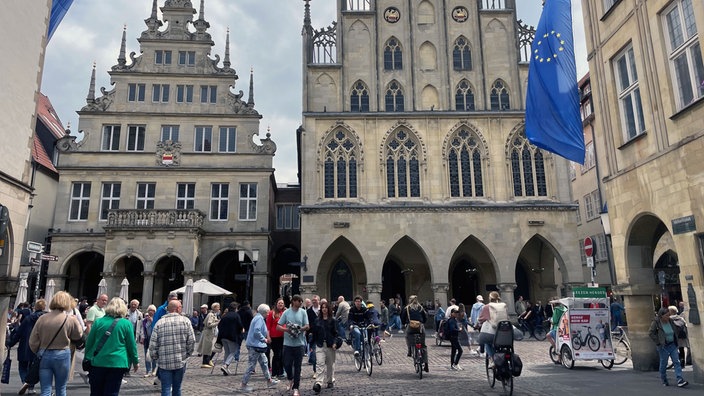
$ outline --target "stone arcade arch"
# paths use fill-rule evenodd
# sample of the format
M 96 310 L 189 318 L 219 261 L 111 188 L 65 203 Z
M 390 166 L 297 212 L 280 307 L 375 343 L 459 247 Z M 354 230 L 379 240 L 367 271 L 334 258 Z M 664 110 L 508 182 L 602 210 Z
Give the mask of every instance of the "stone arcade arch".
M 455 298 L 458 303 L 463 303 L 471 306 L 475 301 L 477 295 L 481 294 L 486 298 L 489 291 L 497 290 L 497 275 L 495 269 L 495 260 L 487 248 L 479 239 L 474 236 L 469 236 L 458 246 L 451 259 L 450 265 L 448 269 L 448 274 L 450 283 L 448 299 Z M 448 302 L 440 301 L 444 305 Z
M 141 259 L 136 256 L 123 256 L 116 261 L 114 265 L 114 270 L 115 276 L 114 283 L 120 284 L 123 279 L 127 278 L 129 285 L 129 300 L 138 299 L 143 306 L 147 303 L 154 303 L 150 301 L 144 301 L 145 299 L 143 295 L 144 279 L 143 273 L 144 271 L 144 265 Z M 116 290 L 120 291 L 118 285 Z
M 544 302 L 550 298 L 558 295 L 556 288 L 567 283 L 563 278 L 558 279 L 555 277 L 565 273 L 565 267 L 558 251 L 546 237 L 540 234 L 534 234 L 524 245 L 520 252 L 515 265 L 515 274 L 516 288 L 514 292 L 514 297 L 523 296 L 525 300 L 535 301 L 540 300 Z
M 280 283 L 280 276 L 287 274 L 292 274 L 298 276 L 293 279 L 291 285 L 291 295 L 296 294 L 300 294 L 301 270 L 301 266 L 291 265 L 291 263 L 301 262 L 300 252 L 292 245 L 286 245 L 281 247 L 276 251 L 272 260 L 271 279 L 270 284 L 272 285 L 271 290 L 270 301 L 274 302 L 277 298 L 281 296 Z
M 98 284 L 102 278 L 101 274 L 103 271 L 104 257 L 100 252 L 91 251 L 89 252 L 81 252 L 69 258 L 65 268 L 66 281 L 64 289 L 74 296 L 79 298 L 86 297 L 91 302 L 97 298 Z
M 252 301 L 250 296 L 246 296 L 247 272 L 247 267 L 240 264 L 238 250 L 234 249 L 228 249 L 218 253 L 211 262 L 209 270 L 209 280 L 213 283 L 232 292 L 232 298 L 240 303 L 245 299 Z M 209 303 L 216 301 L 224 303 L 223 297 L 218 296 L 207 299 Z
M 407 302 L 410 295 L 417 295 L 420 302 L 433 301 L 434 297 L 432 287 L 432 274 L 430 270 L 430 265 L 425 253 L 415 240 L 408 236 L 404 236 L 397 241 L 390 249 L 384 261 L 384 266 L 382 270 L 382 285 L 381 296 L 401 294 L 402 302 Z M 383 275 L 386 273 L 393 275 L 401 274 L 401 279 L 393 279 Z
M 154 267 L 154 281 L 152 303 L 156 305 L 160 304 L 166 300 L 170 291 L 181 287 L 185 284 L 183 272 L 184 268 L 183 260 L 175 255 L 166 255 L 158 259 Z
M 321 257 L 316 276 L 317 282 L 317 294 L 324 296 L 329 296 L 329 300 L 335 299 L 340 295 L 344 295 L 346 299 L 351 300 L 356 294 L 362 294 L 365 290 L 367 282 L 367 275 L 365 265 L 363 261 L 362 256 L 356 246 L 347 238 L 340 236 L 334 241 L 328 247 Z

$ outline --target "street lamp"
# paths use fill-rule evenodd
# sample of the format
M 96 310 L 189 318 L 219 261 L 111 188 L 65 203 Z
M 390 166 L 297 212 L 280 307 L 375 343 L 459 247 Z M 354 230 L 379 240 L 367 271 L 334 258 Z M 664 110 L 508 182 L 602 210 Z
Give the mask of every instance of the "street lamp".
M 611 231 L 610 220 L 608 210 L 606 202 L 602 207 L 602 211 L 599 213 L 604 232 L 605 238 L 606 251 L 607 261 L 609 269 L 610 277 L 612 288 L 615 286 L 616 280 L 615 270 L 610 245 Z
M 259 249 L 252 249 L 251 261 L 245 263 L 246 253 L 244 250 L 239 250 L 238 255 L 239 261 L 241 266 L 246 266 L 247 270 L 246 279 L 246 292 L 245 299 L 251 300 L 250 292 L 251 282 L 251 275 L 252 267 L 256 267 L 256 265 L 259 259 Z

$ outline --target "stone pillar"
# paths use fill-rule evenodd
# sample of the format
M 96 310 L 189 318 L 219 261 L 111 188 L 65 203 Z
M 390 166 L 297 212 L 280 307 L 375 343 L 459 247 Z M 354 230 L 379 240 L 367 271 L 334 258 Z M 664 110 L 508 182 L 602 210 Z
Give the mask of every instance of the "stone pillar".
M 500 283 L 496 285 L 499 289 L 501 300 L 503 302 L 507 305 L 507 309 L 509 317 L 509 320 L 516 321 L 517 316 L 516 314 L 514 292 L 518 284 L 512 283 Z M 485 303 L 489 302 L 488 298 Z
M 634 369 L 642 371 L 651 371 L 658 370 L 659 366 L 659 357 L 653 342 L 649 337 L 649 329 L 654 317 L 653 294 L 658 294 L 657 285 L 652 285 L 653 293 L 643 294 L 642 292 L 637 294 L 628 294 L 624 295 L 624 302 L 628 324 L 628 333 L 631 344 L 631 350 Z
M 262 303 L 268 303 L 268 289 L 269 291 L 268 282 L 269 279 L 266 273 L 257 273 L 252 274 L 251 286 L 252 300 L 250 302 L 252 307 L 255 307 Z
M 434 294 L 434 301 L 439 301 L 444 307 L 448 307 L 448 299 L 449 283 L 436 283 L 432 285 L 432 289 Z
M 379 303 L 381 299 L 382 284 L 372 283 L 368 283 L 366 288 L 367 290 L 367 297 L 366 302 L 372 302 L 376 307 L 380 307 Z
M 147 305 L 152 304 L 158 307 L 161 303 L 153 300 L 154 278 L 154 272 L 149 271 L 145 271 L 140 274 L 143 276 L 143 284 L 141 300 L 144 303 L 141 305 Z

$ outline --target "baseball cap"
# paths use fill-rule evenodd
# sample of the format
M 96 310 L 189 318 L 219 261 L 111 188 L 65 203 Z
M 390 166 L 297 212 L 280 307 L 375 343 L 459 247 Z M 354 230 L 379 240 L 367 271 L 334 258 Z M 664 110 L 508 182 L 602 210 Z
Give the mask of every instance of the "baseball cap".
M 202 304 L 200 308 L 206 308 L 207 310 L 208 306 L 207 304 L 206 304 Z
M 478 301 L 482 301 L 483 303 L 483 299 L 482 295 L 477 295 L 476 300 Z

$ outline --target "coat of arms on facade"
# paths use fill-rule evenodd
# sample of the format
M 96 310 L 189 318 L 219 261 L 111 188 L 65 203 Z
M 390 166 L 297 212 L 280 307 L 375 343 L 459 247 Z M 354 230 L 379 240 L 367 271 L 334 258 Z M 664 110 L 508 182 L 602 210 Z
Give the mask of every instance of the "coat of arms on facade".
M 180 164 L 181 146 L 181 142 L 174 142 L 170 140 L 165 141 L 161 141 L 157 142 L 156 149 L 156 157 L 157 155 L 156 163 L 167 167 L 172 166 L 177 166 Z

